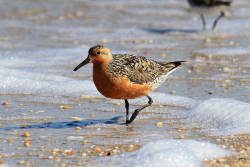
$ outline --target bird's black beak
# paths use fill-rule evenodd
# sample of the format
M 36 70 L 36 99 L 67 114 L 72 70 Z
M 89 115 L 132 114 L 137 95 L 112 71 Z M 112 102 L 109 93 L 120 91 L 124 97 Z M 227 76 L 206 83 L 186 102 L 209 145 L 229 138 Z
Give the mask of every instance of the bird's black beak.
M 90 63 L 90 59 L 88 55 L 88 57 L 76 67 L 75 68 L 73 71 L 76 71 L 83 66 L 89 63 Z

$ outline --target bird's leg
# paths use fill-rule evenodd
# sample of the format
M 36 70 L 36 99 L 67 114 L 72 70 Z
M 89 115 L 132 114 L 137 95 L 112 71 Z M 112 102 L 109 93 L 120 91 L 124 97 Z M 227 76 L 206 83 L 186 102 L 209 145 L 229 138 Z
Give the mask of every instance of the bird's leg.
M 125 99 L 125 103 L 126 113 L 126 124 L 129 120 L 129 104 L 127 99 Z
M 214 31 L 215 28 L 218 22 L 221 18 L 225 16 L 225 15 L 224 11 L 221 11 L 220 16 L 214 21 L 212 29 Z
M 130 116 L 130 120 L 125 122 L 127 123 L 125 124 L 130 124 L 132 121 L 133 123 L 133 121 L 139 113 L 139 112 L 147 107 L 151 106 L 153 102 L 152 98 L 149 96 L 146 97 L 149 99 L 148 103 L 135 110 L 131 117 Z
M 201 19 L 202 21 L 203 27 L 203 31 L 205 31 L 206 27 L 206 22 L 203 14 L 200 14 Z

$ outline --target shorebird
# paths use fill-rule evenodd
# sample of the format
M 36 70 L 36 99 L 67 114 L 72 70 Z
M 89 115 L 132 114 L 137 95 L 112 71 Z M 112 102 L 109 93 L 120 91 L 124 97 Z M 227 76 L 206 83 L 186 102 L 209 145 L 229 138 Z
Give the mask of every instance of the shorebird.
M 148 94 L 162 84 L 169 74 L 179 67 L 183 61 L 167 62 L 159 62 L 146 58 L 142 56 L 137 56 L 133 54 L 111 54 L 110 49 L 101 45 L 96 45 L 89 49 L 87 58 L 78 65 L 74 70 L 76 71 L 83 66 L 89 63 L 93 63 L 93 80 L 96 87 L 99 92 L 104 96 L 108 98 L 115 99 L 124 99 L 125 103 L 126 113 L 126 124 L 132 123 L 140 111 L 150 106 L 153 102 L 152 98 Z M 131 117 L 129 119 L 129 104 L 128 99 L 133 99 L 138 98 L 143 96 L 146 96 L 149 100 L 147 104 L 143 105 L 134 111 Z
M 193 8 L 195 12 L 199 13 L 202 21 L 203 26 L 203 30 L 207 29 L 206 28 L 206 22 L 204 16 L 204 14 L 209 14 L 216 13 L 220 12 L 220 15 L 215 19 L 213 23 L 212 30 L 214 31 L 215 28 L 218 22 L 221 18 L 225 16 L 225 14 L 223 10 L 231 5 L 232 1 L 233 0 L 188 0 L 189 5 Z

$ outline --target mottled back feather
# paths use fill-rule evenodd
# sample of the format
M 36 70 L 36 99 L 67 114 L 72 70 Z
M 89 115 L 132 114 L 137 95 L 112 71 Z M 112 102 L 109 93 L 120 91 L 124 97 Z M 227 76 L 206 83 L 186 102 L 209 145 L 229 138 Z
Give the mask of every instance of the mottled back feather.
M 166 75 L 171 71 L 178 67 L 181 63 L 183 61 L 171 62 L 157 62 L 153 60 L 145 58 L 146 57 L 132 55 L 130 54 L 113 54 L 113 57 L 107 68 L 108 72 L 112 74 L 112 77 L 116 78 L 117 77 L 126 77 L 132 82 L 138 84 L 146 84 L 152 83 L 156 80 L 162 76 Z

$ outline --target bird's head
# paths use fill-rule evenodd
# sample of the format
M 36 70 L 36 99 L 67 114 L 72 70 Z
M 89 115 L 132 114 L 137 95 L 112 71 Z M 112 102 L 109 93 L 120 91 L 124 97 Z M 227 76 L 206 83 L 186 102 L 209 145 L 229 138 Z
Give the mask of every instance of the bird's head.
M 95 63 L 93 64 L 103 63 L 107 63 L 112 59 L 112 55 L 109 48 L 107 48 L 102 45 L 97 45 L 92 47 L 91 47 L 88 52 L 88 57 L 77 66 L 74 70 L 75 71 L 76 71 L 83 66 L 89 63 Z

